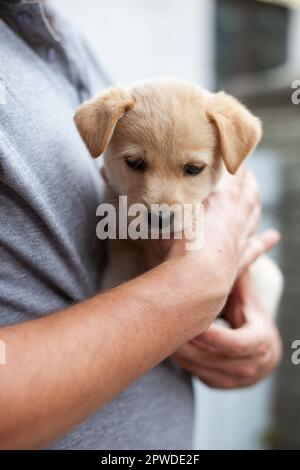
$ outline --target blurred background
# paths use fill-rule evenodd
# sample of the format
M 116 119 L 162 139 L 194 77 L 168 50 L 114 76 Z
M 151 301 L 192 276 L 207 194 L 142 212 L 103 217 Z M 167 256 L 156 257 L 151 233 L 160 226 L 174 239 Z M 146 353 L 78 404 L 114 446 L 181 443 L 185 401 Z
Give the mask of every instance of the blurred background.
M 261 117 L 264 127 L 264 140 L 248 163 L 258 177 L 262 190 L 264 206 L 263 225 L 278 227 L 284 236 L 280 247 L 272 254 L 284 271 L 286 286 L 278 318 L 284 341 L 284 357 L 279 372 L 253 388 L 237 391 L 214 391 L 195 381 L 196 405 L 195 449 L 231 449 L 300 448 L 300 365 L 291 364 L 292 342 L 300 338 L 300 242 L 299 238 L 300 228 L 300 105 L 292 104 L 293 82 L 300 79 L 300 0 L 264 1 L 246 0 L 105 0 L 55 0 L 65 15 L 71 17 L 83 31 L 111 77 L 114 81 L 127 83 L 154 76 L 169 76 L 197 82 L 211 90 L 224 89 L 238 97 L 256 114 Z

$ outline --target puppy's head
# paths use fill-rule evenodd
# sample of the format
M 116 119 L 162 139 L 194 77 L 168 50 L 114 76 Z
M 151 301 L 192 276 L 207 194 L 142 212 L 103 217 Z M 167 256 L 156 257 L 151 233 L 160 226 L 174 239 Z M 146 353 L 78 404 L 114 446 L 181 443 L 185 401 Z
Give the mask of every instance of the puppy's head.
M 142 203 L 149 208 L 153 204 L 167 204 L 168 206 L 188 204 L 194 205 L 204 200 L 215 186 L 224 167 L 232 174 L 236 172 L 241 163 L 256 146 L 261 136 L 261 122 L 234 98 L 222 92 L 214 94 L 207 92 L 198 86 L 171 80 L 152 80 L 127 88 L 114 87 L 106 90 L 97 97 L 79 107 L 75 116 L 76 125 L 92 156 L 96 157 L 104 153 L 105 168 L 109 184 L 117 195 L 127 195 L 129 204 Z

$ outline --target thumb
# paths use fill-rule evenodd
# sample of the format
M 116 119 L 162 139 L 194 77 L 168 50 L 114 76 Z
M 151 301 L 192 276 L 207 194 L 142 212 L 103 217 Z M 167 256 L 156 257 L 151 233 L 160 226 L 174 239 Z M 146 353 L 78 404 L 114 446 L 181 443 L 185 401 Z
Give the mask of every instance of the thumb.
M 252 236 L 248 241 L 247 245 L 241 258 L 239 266 L 239 273 L 243 272 L 246 269 L 260 256 L 269 251 L 276 245 L 279 243 L 281 237 L 278 231 L 274 229 L 270 229 L 260 234 Z

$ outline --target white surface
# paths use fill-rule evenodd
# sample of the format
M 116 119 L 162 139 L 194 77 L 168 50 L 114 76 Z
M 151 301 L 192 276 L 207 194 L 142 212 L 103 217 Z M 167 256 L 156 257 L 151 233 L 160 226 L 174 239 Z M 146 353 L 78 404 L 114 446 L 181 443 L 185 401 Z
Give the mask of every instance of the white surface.
M 197 401 L 198 417 L 195 435 L 195 447 L 199 449 L 214 450 L 240 450 L 263 449 L 265 445 L 264 439 L 267 431 L 269 431 L 272 401 L 272 380 L 269 379 L 254 387 L 242 390 L 226 391 L 211 390 L 197 380 L 195 384 Z
M 55 0 L 56 4 L 71 18 L 75 21 L 84 32 L 92 44 L 95 51 L 101 58 L 114 79 L 118 82 L 130 82 L 155 76 L 169 76 L 202 82 L 204 86 L 212 85 L 212 58 L 213 36 L 210 32 L 212 27 L 212 16 L 210 12 L 214 7 L 214 0 L 84 0 Z

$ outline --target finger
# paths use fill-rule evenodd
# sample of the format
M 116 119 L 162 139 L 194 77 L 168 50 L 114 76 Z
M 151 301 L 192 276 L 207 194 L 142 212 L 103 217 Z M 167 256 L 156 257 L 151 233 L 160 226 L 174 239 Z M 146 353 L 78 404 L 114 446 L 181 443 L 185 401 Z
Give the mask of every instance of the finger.
M 227 375 L 233 377 L 238 380 L 246 380 L 257 381 L 266 373 L 273 368 L 273 356 L 271 350 L 264 355 L 260 355 L 243 358 L 228 358 L 227 356 L 211 355 L 206 361 L 202 360 L 201 363 L 192 363 L 193 367 L 205 367 Z
M 195 366 L 206 365 L 210 363 L 214 358 L 220 361 L 226 357 L 207 345 L 202 343 L 197 343 L 193 339 L 192 341 L 183 345 L 172 355 L 173 359 L 174 359 L 178 362 L 182 360 L 189 362 Z
M 103 165 L 100 170 L 100 173 L 103 179 L 107 184 L 108 181 L 108 177 L 106 168 Z
M 176 352 L 173 356 L 176 360 L 181 360 L 188 361 L 194 364 L 195 365 L 200 365 L 204 363 L 205 365 L 205 361 L 207 361 L 210 353 L 206 350 L 205 349 L 205 345 L 203 349 L 201 346 L 198 347 L 190 342 L 181 346 Z
M 272 249 L 275 245 L 279 243 L 281 237 L 279 231 L 272 229 L 270 229 L 260 234 L 253 236 L 248 242 L 241 259 L 239 267 L 239 273 L 248 267 L 260 256 Z
M 240 388 L 246 386 L 244 380 L 240 380 L 217 371 L 212 370 L 208 368 L 203 367 L 197 368 L 193 374 L 197 377 L 210 388 L 223 389 L 231 389 Z
M 244 306 L 243 299 L 240 292 L 241 289 L 240 284 L 242 283 L 238 280 L 235 285 L 232 292 L 227 300 L 225 307 L 223 311 L 223 316 L 231 327 L 235 329 L 239 328 L 246 323 L 246 319 Z
M 234 174 L 241 179 L 244 177 L 247 171 L 246 166 L 245 164 L 241 164 L 236 173 Z
M 179 358 L 176 362 L 189 373 L 198 377 L 210 386 L 221 388 L 233 388 L 253 385 L 270 373 L 278 362 L 274 360 L 272 352 L 268 351 L 263 357 L 257 358 L 252 358 L 233 360 L 222 357 L 222 358 L 212 355 L 206 362 L 203 357 L 202 363 L 195 363 L 185 358 Z
M 260 205 L 256 205 L 249 214 L 247 222 L 244 227 L 244 229 L 241 234 L 240 238 L 246 242 L 247 244 L 249 237 L 250 237 L 255 233 L 260 221 L 261 217 L 261 207 Z
M 232 184 L 238 185 L 241 189 L 244 185 L 243 181 L 244 182 L 246 174 L 246 169 L 245 165 L 241 165 L 238 170 L 234 175 L 232 175 L 227 172 L 224 175 L 222 179 L 222 188 L 226 188 L 228 186 L 232 186 Z
M 254 385 L 259 380 L 254 380 L 242 377 L 237 378 L 229 375 L 224 374 L 220 372 L 212 371 L 211 369 L 203 368 L 198 368 L 195 375 L 204 383 L 209 387 L 212 388 L 228 390 L 233 389 L 238 389 L 248 387 Z
M 249 207 L 252 207 L 256 205 L 256 204 L 260 204 L 260 199 L 261 201 L 259 187 L 257 181 L 252 172 L 251 173 L 248 169 L 244 169 L 246 170 L 242 173 L 242 177 L 240 179 L 240 200 L 242 200 L 242 198 L 246 197 L 249 202 Z
M 252 356 L 232 358 L 218 352 L 206 351 L 198 342 L 198 345 L 182 348 L 174 355 L 175 361 L 180 362 L 189 363 L 190 368 L 205 367 L 230 375 L 237 378 L 257 380 L 264 372 L 273 367 L 273 350 L 266 351 L 263 355 L 258 351 Z
M 246 165 L 241 165 L 235 174 L 236 175 L 231 176 L 231 180 L 233 177 L 234 179 L 238 184 L 241 191 L 243 191 L 246 187 L 246 183 L 250 176 L 251 177 L 252 176 L 248 169 L 247 170 Z
M 244 175 L 245 180 L 243 182 L 243 190 L 244 190 L 253 194 L 255 200 L 260 200 L 260 191 L 258 183 L 256 178 L 252 172 L 248 169 L 246 167 Z
M 181 367 L 194 376 L 200 379 L 204 383 L 208 386 L 214 388 L 229 389 L 238 387 L 239 380 L 215 370 L 202 366 L 196 365 L 189 361 L 182 358 L 177 361 Z
M 258 353 L 264 353 L 263 347 L 264 343 L 262 333 L 259 333 L 260 329 L 256 324 L 256 316 L 251 323 L 247 323 L 240 328 L 236 329 L 226 329 L 217 325 L 211 325 L 209 329 L 198 337 L 198 341 L 202 342 L 216 349 L 221 353 L 231 357 L 243 357 L 252 356 Z
M 252 293 L 252 289 L 251 276 L 249 270 L 244 270 L 239 276 L 236 281 L 234 286 L 227 300 L 223 313 L 224 317 L 232 328 L 235 329 L 242 327 L 247 321 L 246 314 L 248 314 L 248 310 L 251 310 L 252 303 L 248 306 L 251 308 L 246 308 L 246 305 L 250 303 L 249 293 L 253 294 Z
M 228 357 L 203 343 L 194 341 L 187 343 L 182 346 L 174 353 L 172 357 L 176 360 L 180 360 L 180 359 L 191 362 L 195 365 L 206 365 L 212 363 L 212 364 L 216 361 L 220 362 L 225 359 L 228 359 Z

